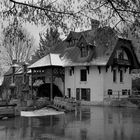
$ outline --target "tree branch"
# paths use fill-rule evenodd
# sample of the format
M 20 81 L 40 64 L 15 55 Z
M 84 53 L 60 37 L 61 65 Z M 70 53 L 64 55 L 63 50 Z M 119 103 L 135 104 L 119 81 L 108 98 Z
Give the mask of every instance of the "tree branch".
M 3 12 L 3 14 L 8 13 L 6 12 L 11 12 L 15 7 L 15 2 L 14 5 L 8 10 Z
M 119 11 L 131 13 L 136 14 L 140 14 L 140 11 L 132 10 L 128 9 L 124 9 L 123 7 L 123 9 L 117 8 L 115 7 L 116 10 Z M 106 5 L 106 7 L 110 8 L 111 10 L 112 8 L 115 9 L 112 7 L 110 7 Z
M 11 2 L 15 4 L 26 6 L 33 8 L 38 9 L 45 11 L 51 12 L 54 13 L 62 14 L 71 15 L 75 15 L 71 12 L 59 11 L 50 10 L 50 4 L 48 4 L 45 8 L 33 5 L 21 2 L 18 2 L 14 0 L 8 0 Z
M 87 0 L 85 0 L 88 4 L 92 10 L 96 10 L 101 8 L 102 7 L 106 4 L 109 2 L 107 1 L 95 8 L 91 7 L 90 1 L 89 3 Z
M 136 14 L 140 14 L 140 11 L 128 10 L 124 9 L 120 9 L 116 8 L 116 10 L 124 12 L 127 12 Z
M 119 20 L 114 26 L 113 28 L 115 29 L 122 20 Z
M 122 21 L 126 21 L 124 19 L 120 14 L 114 5 L 111 0 L 106 0 L 109 2 L 107 3 L 111 3 L 110 4 L 115 11 L 118 15 Z

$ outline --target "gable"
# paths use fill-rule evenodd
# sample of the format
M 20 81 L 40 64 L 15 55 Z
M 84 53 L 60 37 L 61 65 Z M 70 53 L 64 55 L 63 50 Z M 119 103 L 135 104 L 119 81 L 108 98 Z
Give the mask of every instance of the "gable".
M 96 37 L 95 39 L 96 33 L 90 31 L 86 31 L 85 33 L 81 32 L 81 34 L 79 34 L 79 38 L 76 44 L 72 47 L 67 47 L 63 53 L 62 52 L 61 59 L 63 60 L 64 66 L 70 66 L 87 65 L 106 65 L 111 54 L 116 43 L 116 39 L 114 39 L 112 44 L 107 44 L 111 46 L 109 49 L 103 44 L 101 45 L 96 42 Z M 83 54 L 87 54 L 88 55 L 82 55 L 85 57 L 81 57 L 81 52 L 82 50 Z M 85 50 L 87 49 L 83 47 L 87 47 L 89 49 Z M 88 53 L 86 51 L 88 50 Z M 85 34 L 86 33 L 86 36 Z
M 67 47 L 73 47 L 77 42 L 80 36 L 81 36 L 81 32 L 75 32 L 71 31 L 68 36 L 65 40 L 68 44 Z
M 85 46 L 85 47 L 89 44 L 85 41 L 87 40 L 85 38 L 82 34 L 78 41 L 76 46 L 80 48 L 83 46 Z
M 118 37 L 116 34 L 114 36 L 114 31 L 111 35 L 109 34 L 108 36 L 108 32 L 110 33 L 111 28 L 105 27 L 103 28 L 101 28 L 95 31 L 91 30 L 89 30 L 82 32 L 71 32 L 65 41 L 68 43 L 68 41 L 71 37 L 74 39 L 78 39 L 73 47 L 66 47 L 61 54 L 61 58 L 63 62 L 64 66 L 70 66 L 95 65 L 110 66 L 114 65 L 119 65 L 131 67 L 133 69 L 138 69 L 140 66 L 136 55 L 132 44 L 130 40 L 123 39 Z M 118 64 L 117 56 L 121 57 L 121 52 L 123 52 L 123 61 L 121 60 Z M 116 56 L 116 64 L 114 62 Z M 83 53 L 82 58 L 81 56 L 81 52 Z M 86 51 L 86 47 L 88 48 Z M 87 52 L 88 49 L 88 54 Z M 103 42 L 102 40 L 103 38 Z
M 110 65 L 115 66 L 113 65 L 126 66 L 133 68 L 131 69 L 136 69 L 140 67 L 137 57 L 135 53 L 134 48 L 132 45 L 131 41 L 129 40 L 119 38 L 117 43 L 112 54 L 111 55 L 107 64 L 108 65 Z

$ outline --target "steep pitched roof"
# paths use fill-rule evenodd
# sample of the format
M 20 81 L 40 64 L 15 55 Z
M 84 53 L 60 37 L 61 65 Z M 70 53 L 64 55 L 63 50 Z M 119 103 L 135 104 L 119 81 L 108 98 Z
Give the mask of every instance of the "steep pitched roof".
M 55 54 L 51 53 L 47 55 L 34 63 L 30 66 L 28 68 L 32 69 L 33 68 L 43 67 L 50 66 L 63 66 L 62 62 L 59 56 L 59 54 Z
M 128 56 L 129 56 L 129 61 L 131 61 L 131 68 L 140 68 L 140 63 L 139 65 L 138 57 L 133 46 L 132 41 L 128 40 L 118 36 L 115 30 L 114 30 L 110 27 L 100 27 L 98 28 L 93 30 L 89 30 L 81 32 L 70 32 L 70 34 L 64 42 L 63 40 L 63 44 L 62 47 L 64 44 L 63 50 L 60 56 L 64 67 L 69 66 L 80 66 L 97 65 L 101 65 L 103 66 L 111 64 L 110 62 L 114 53 L 115 53 L 116 49 L 121 48 L 125 49 L 126 52 L 127 50 Z M 80 45 L 78 45 L 82 39 L 84 40 L 89 47 L 89 53 L 87 57 L 82 58 L 81 55 Z M 70 44 L 68 42 L 72 39 L 78 39 L 74 45 L 72 46 L 66 47 Z M 125 48 L 122 47 L 125 46 Z M 132 60 L 130 60 L 130 59 L 134 59 Z
M 66 39 L 60 44 L 48 55 L 39 60 L 30 66 L 29 68 L 33 68 L 49 66 L 65 66 L 63 67 L 70 66 L 86 66 L 95 65 L 104 66 L 109 64 L 108 61 L 109 61 L 111 56 L 115 49 L 118 44 L 117 44 L 121 39 L 121 38 L 117 36 L 115 31 L 112 28 L 108 27 L 101 27 L 93 30 L 89 30 L 81 32 L 70 32 L 70 33 Z M 81 51 L 79 46 L 78 48 L 78 44 L 83 38 L 89 47 L 89 53 L 87 57 L 81 57 Z M 138 62 L 136 56 L 134 53 L 132 45 L 129 45 L 130 49 L 135 56 L 134 57 L 136 58 L 134 58 L 137 62 L 135 63 L 138 67 Z M 77 42 L 76 43 L 69 47 L 69 43 L 71 39 L 73 39 Z M 127 40 L 122 39 L 123 42 L 132 42 L 128 40 Z
M 83 37 L 84 38 L 86 43 L 90 46 L 90 51 L 88 56 L 84 58 L 81 58 L 80 53 L 80 48 L 78 47 L 77 46 L 78 43 L 77 42 L 74 46 L 70 47 L 66 47 L 62 54 L 61 55 L 61 59 L 64 65 L 65 66 L 69 66 L 86 65 L 106 65 L 113 51 L 115 46 L 118 39 L 118 37 L 116 36 L 114 31 L 109 27 L 105 27 L 103 28 L 99 28 L 96 30 L 90 30 L 80 33 L 76 33 L 76 38 L 79 34 L 79 38 L 78 42 L 80 41 L 81 37 Z M 71 33 L 70 37 L 71 35 L 75 33 Z M 63 42 L 67 41 L 67 39 Z M 109 35 L 107 34 L 110 33 Z M 102 44 L 101 42 L 102 40 Z

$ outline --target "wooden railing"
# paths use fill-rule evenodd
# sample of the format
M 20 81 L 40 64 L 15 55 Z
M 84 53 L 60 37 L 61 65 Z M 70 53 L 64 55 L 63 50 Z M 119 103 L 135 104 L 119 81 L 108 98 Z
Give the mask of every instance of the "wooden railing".
M 63 109 L 68 110 L 66 111 L 71 111 L 75 109 L 76 103 L 75 99 L 69 98 L 59 97 L 55 97 L 53 103 L 54 101 L 54 105 Z

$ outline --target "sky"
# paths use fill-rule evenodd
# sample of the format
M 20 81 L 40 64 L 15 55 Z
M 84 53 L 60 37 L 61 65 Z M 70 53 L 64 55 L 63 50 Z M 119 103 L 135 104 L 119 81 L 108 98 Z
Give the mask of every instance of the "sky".
M 43 32 L 45 29 L 45 27 L 33 25 L 31 24 L 25 24 L 24 26 L 31 35 L 33 35 L 34 38 L 37 45 L 39 42 L 39 33 Z

